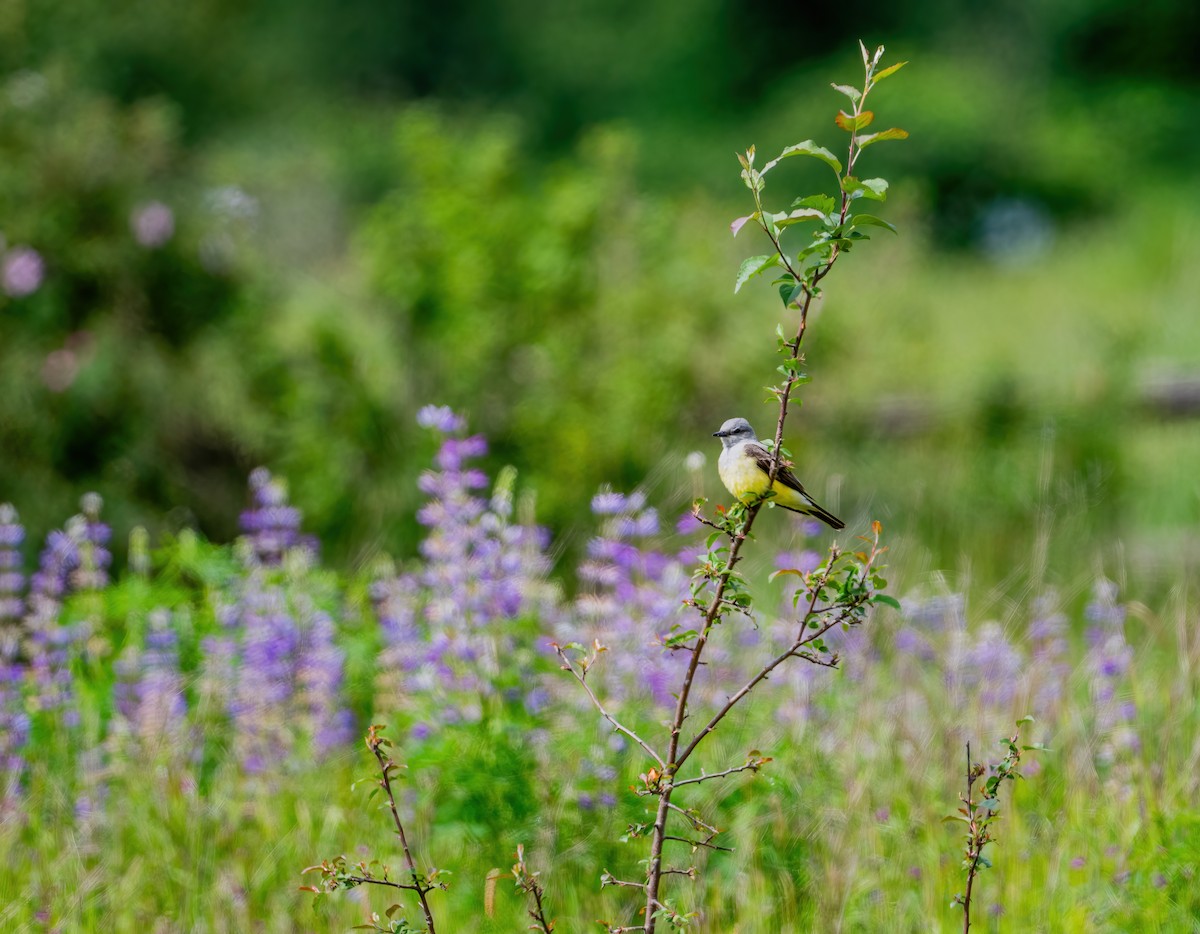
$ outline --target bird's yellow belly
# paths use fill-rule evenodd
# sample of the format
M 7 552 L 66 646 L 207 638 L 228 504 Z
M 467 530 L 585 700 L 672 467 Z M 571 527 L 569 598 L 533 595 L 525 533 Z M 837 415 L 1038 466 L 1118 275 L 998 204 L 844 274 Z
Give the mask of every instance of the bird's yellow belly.
M 719 476 L 728 490 L 739 499 L 745 499 L 754 496 L 762 496 L 767 490 L 767 477 L 750 458 L 743 456 L 738 452 L 735 457 L 724 454 L 719 461 L 718 468 Z
M 738 499 L 744 501 L 764 496 L 768 488 L 768 477 L 751 458 L 737 448 L 723 452 L 718 462 L 718 473 L 724 485 Z M 774 494 L 772 501 L 794 508 L 808 507 L 806 503 L 791 489 L 776 482 L 772 486 Z

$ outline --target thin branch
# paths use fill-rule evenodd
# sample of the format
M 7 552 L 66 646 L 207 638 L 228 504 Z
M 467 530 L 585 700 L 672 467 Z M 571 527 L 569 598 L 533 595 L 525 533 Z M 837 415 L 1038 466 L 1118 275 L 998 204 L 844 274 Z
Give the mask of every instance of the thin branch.
M 967 883 L 962 902 L 964 914 L 963 934 L 969 934 L 971 921 L 970 914 L 973 883 L 977 873 L 982 847 L 978 840 L 978 830 L 975 813 L 976 808 L 972 798 L 974 781 L 978 778 L 972 767 L 969 741 L 966 745 L 966 767 L 967 793 L 964 799 L 969 819 L 968 854 L 971 860 L 967 875 Z
M 536 927 L 530 926 L 529 930 L 539 930 L 544 934 L 552 934 L 553 922 L 547 920 L 543 901 L 545 892 L 538 878 L 539 873 L 529 871 L 525 860 L 523 843 L 517 845 L 517 861 L 512 870 L 518 887 L 524 893 L 533 897 L 534 907 L 527 910 L 527 914 L 537 923 Z
M 749 694 L 754 687 L 769 676 L 772 671 L 793 656 L 795 652 L 800 646 L 796 643 L 774 658 L 728 700 L 697 734 L 678 757 L 680 765 L 688 759 L 702 740 L 708 735 L 742 698 Z
M 623 733 L 634 741 L 649 755 L 654 759 L 661 769 L 666 770 L 666 764 L 663 758 L 644 740 L 637 733 L 620 723 L 605 707 L 595 694 L 587 683 L 585 677 L 577 671 L 561 646 L 554 645 L 555 650 L 564 663 L 563 670 L 569 671 L 583 688 L 600 714 L 619 732 Z
M 722 526 L 704 516 L 698 505 L 694 505 L 691 513 L 694 518 L 701 523 L 715 530 L 722 532 L 726 531 Z
M 367 746 L 377 759 L 381 769 L 381 777 L 380 784 L 386 795 L 393 818 L 397 834 L 401 842 L 405 860 L 413 881 L 413 887 L 421 904 L 429 934 L 435 934 L 435 923 L 426 895 L 434 886 L 423 880 L 417 869 L 398 811 L 390 779 L 390 772 L 396 765 L 382 749 L 391 743 L 378 734 L 376 726 L 370 726 L 366 740 Z
M 366 884 L 371 884 L 409 891 L 418 892 L 428 891 L 429 890 L 421 886 L 409 883 L 402 883 L 370 876 L 345 876 L 344 881 L 357 885 Z
M 552 934 L 552 929 L 545 916 L 544 910 L 543 899 L 544 892 L 540 885 L 535 885 L 530 889 L 535 901 L 535 909 L 529 909 L 527 913 L 537 922 L 539 931 L 540 930 L 545 934 Z
M 695 840 L 690 838 L 668 835 L 664 837 L 664 841 L 672 841 L 685 843 L 694 848 L 705 848 L 723 852 L 734 852 L 733 848 L 711 843 L 711 837 L 706 840 Z
M 812 617 L 815 611 L 815 606 L 821 591 L 828 583 L 832 571 L 833 561 L 836 555 L 831 553 L 828 568 L 817 584 L 812 587 L 811 596 L 807 610 L 800 622 L 800 627 L 796 639 L 797 645 L 801 644 L 808 622 Z
M 757 772 L 761 766 L 761 761 L 748 762 L 740 766 L 724 770 L 720 772 L 702 775 L 698 777 L 679 781 L 674 784 L 676 788 L 686 785 L 693 784 L 697 784 L 711 780 L 725 777 L 742 772 L 748 771 Z
M 697 829 L 702 829 L 708 831 L 714 835 L 719 834 L 721 831 L 717 828 L 707 823 L 691 811 L 680 807 L 672 803 L 668 803 L 668 808 L 681 814 Z
M 836 664 L 825 663 L 800 653 L 800 649 L 829 631 L 843 620 L 842 616 L 828 622 L 825 626 L 813 631 L 803 639 L 799 639 L 781 653 L 773 658 L 752 678 L 735 693 L 727 701 L 712 717 L 702 730 L 698 733 L 677 757 L 677 766 L 681 766 L 692 754 L 700 743 L 740 701 L 777 668 L 792 657 L 803 657 L 816 664 L 822 664 L 827 667 L 836 667 Z
M 625 880 L 621 880 L 611 876 L 606 876 L 602 878 L 602 886 L 629 887 L 641 889 L 645 889 L 647 883 L 641 882 L 637 882 Z
M 816 636 L 805 639 L 802 631 L 787 652 L 775 658 L 732 698 L 680 754 L 680 738 L 695 677 L 711 631 L 723 612 L 724 594 L 741 556 L 741 550 L 762 507 L 763 500 L 748 505 L 741 524 L 731 530 L 703 520 L 705 524 L 725 532 L 731 543 L 724 568 L 711 582 L 714 593 L 705 613 L 703 627 L 691 648 L 691 655 L 678 695 L 672 723 L 664 773 L 657 789 L 660 799 L 655 818 L 647 877 L 647 900 L 643 934 L 655 934 L 655 908 L 658 904 L 659 882 L 663 873 L 662 851 L 666 836 L 666 823 L 673 806 L 670 801 L 675 786 L 675 777 L 683 763 L 733 706 L 780 665 Z M 760 225 L 767 234 L 783 266 L 802 290 L 802 302 L 798 303 L 799 321 L 794 339 L 786 344 L 792 363 L 801 361 L 801 346 L 806 332 L 808 315 L 820 281 L 830 272 L 841 252 L 836 242 L 824 264 L 812 270 L 807 281 L 793 266 L 764 212 L 759 185 L 751 178 L 750 183 Z M 773 391 L 780 402 L 766 489 L 771 489 L 784 465 L 782 441 L 792 391 L 802 375 L 789 365 L 782 385 Z M 863 103 L 870 89 L 873 63 L 867 63 L 863 94 L 855 104 L 855 125 L 852 131 L 845 175 L 849 176 L 857 156 L 857 126 Z M 849 194 L 841 184 L 842 192 L 839 226 L 845 223 L 849 208 Z M 817 587 L 809 611 L 815 607 Z
M 839 668 L 840 658 L 836 653 L 828 659 L 822 658 L 814 654 L 805 652 L 793 653 L 793 657 L 800 658 L 814 665 L 835 669 Z

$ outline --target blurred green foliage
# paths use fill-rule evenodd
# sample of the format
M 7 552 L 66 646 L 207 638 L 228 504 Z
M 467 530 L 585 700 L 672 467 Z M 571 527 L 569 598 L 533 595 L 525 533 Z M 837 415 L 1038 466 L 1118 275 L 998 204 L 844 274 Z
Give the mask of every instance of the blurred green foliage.
M 6 248 L 29 245 L 44 258 L 44 282 L 27 297 L 0 296 L 0 499 L 13 499 L 38 532 L 69 511 L 83 488 L 102 490 L 119 529 L 146 520 L 231 536 L 248 469 L 262 462 L 285 474 L 333 554 L 347 560 L 413 547 L 414 479 L 426 452 L 413 439 L 412 412 L 426 401 L 462 407 L 538 492 L 540 517 L 568 530 L 597 485 L 644 482 L 672 510 L 714 482 L 682 476 L 681 459 L 732 413 L 761 418 L 763 343 L 779 319 L 766 288 L 733 300 L 728 220 L 747 211 L 730 153 L 754 141 L 765 154 L 810 135 L 834 145 L 832 76 L 853 74 L 858 34 L 915 63 L 878 101 L 913 137 L 904 147 L 871 153 L 895 180 L 888 208 L 906 238 L 885 245 L 869 275 L 835 284 L 809 354 L 815 380 L 793 442 L 811 486 L 830 488 L 848 512 L 880 511 L 944 566 L 967 545 L 962 514 L 998 530 L 996 568 L 1020 555 L 1046 503 L 1089 514 L 1083 531 L 1182 529 L 1198 517 L 1185 432 L 1146 423 L 1137 399 L 1144 376 L 1186 373 L 1200 365 L 1200 341 L 1190 323 L 1198 234 L 1188 216 L 1197 147 L 1195 44 L 1200 22 L 1187 4 L 1154 3 L 1128 18 L 1118 3 L 866 4 L 852 18 L 815 9 L 776 10 L 759 3 L 567 4 L 546 12 L 522 0 L 426 7 L 354 2 L 153 4 L 21 0 L 0 11 L 0 224 Z M 157 246 L 139 243 L 134 217 L 154 202 L 170 207 L 174 230 Z M 788 166 L 799 187 L 822 182 L 817 167 Z

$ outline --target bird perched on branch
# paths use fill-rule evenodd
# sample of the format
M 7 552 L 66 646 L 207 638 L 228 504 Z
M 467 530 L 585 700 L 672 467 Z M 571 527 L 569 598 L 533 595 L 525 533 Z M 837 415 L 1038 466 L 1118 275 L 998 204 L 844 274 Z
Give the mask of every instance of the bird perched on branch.
M 768 492 L 772 455 L 758 439 L 749 422 L 742 417 L 727 420 L 713 436 L 722 439 L 723 449 L 718 462 L 719 475 L 723 483 L 734 496 L 743 502 L 766 496 Z M 844 523 L 814 501 L 786 463 L 781 461 L 774 483 L 769 486 L 773 494 L 768 501 L 795 512 L 818 518 L 836 530 L 844 529 Z

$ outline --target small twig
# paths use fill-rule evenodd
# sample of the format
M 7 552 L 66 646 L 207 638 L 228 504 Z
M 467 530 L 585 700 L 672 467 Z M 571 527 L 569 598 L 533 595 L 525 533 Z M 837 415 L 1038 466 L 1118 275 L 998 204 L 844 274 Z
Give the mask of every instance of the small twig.
M 577 671 L 561 646 L 554 643 L 553 647 L 558 655 L 564 662 L 563 669 L 571 674 L 583 688 L 600 714 L 619 732 L 623 733 L 639 745 L 663 769 L 667 768 L 664 760 L 652 747 L 635 732 L 622 724 L 609 712 L 595 694 L 587 683 L 584 675 Z
M 381 778 L 379 783 L 386 795 L 408 869 L 413 880 L 412 889 L 416 892 L 424 914 L 429 934 L 435 934 L 435 923 L 426 895 L 430 891 L 437 887 L 422 878 L 417 869 L 398 811 L 390 779 L 391 771 L 396 768 L 394 761 L 382 751 L 392 743 L 380 735 L 381 726 L 371 725 L 368 731 L 366 742 L 368 748 L 376 758 L 381 768 Z
M 623 887 L 629 887 L 641 889 L 645 889 L 646 883 L 618 879 L 605 871 L 601 877 L 601 883 L 602 887 L 606 886 Z
M 945 819 L 964 822 L 967 829 L 963 864 L 967 877 L 964 893 L 955 896 L 952 903 L 963 909 L 963 934 L 970 934 L 974 882 L 983 870 L 991 867 L 989 860 L 983 856 L 983 849 L 994 841 L 991 828 L 1000 818 L 1000 794 L 1002 783 L 1020 778 L 1019 766 L 1023 751 L 1047 751 L 1042 743 L 1019 746 L 1020 728 L 1034 718 L 1026 717 L 1018 721 L 1017 728 L 1012 735 L 1001 740 L 1006 749 L 1003 759 L 991 767 L 991 772 L 981 785 L 982 802 L 974 799 L 974 786 L 989 770 L 983 763 L 972 761 L 970 743 L 966 743 L 966 793 L 958 795 L 963 806 Z
M 697 840 L 678 836 L 668 835 L 664 837 L 664 841 L 673 841 L 685 843 L 694 848 L 706 848 L 723 852 L 734 852 L 733 848 L 718 845 L 711 842 L 712 836 L 705 840 Z
M 836 653 L 828 658 L 822 658 L 812 653 L 804 652 L 796 652 L 792 656 L 804 660 L 814 665 L 834 669 L 839 668 L 840 662 L 840 658 Z
M 691 514 L 695 519 L 704 525 L 721 532 L 727 531 L 721 525 L 709 519 L 702 513 L 698 502 L 693 507 Z
M 524 848 L 522 844 L 518 844 L 517 851 L 517 861 L 512 870 L 518 888 L 524 893 L 532 897 L 534 904 L 532 908 L 528 909 L 527 913 L 537 924 L 529 926 L 529 930 L 540 931 L 544 934 L 553 934 L 555 923 L 546 919 L 544 901 L 545 891 L 539 880 L 537 872 L 530 872 L 524 858 Z
M 369 884 L 389 887 L 404 890 L 418 892 L 424 891 L 420 886 L 409 883 L 402 883 L 371 876 L 343 876 L 344 881 L 354 885 Z
M 961 902 L 964 912 L 964 934 L 969 934 L 971 920 L 970 915 L 973 883 L 978 871 L 979 861 L 983 846 L 979 840 L 979 828 L 975 817 L 976 805 L 972 798 L 974 782 L 978 776 L 973 770 L 971 760 L 970 743 L 966 742 L 966 770 L 967 790 L 964 800 L 970 821 L 969 826 L 967 855 L 970 862 L 968 869 L 966 890 Z
M 694 778 L 682 780 L 675 782 L 675 788 L 691 784 L 697 784 L 707 781 L 721 778 L 747 771 L 757 772 L 768 759 L 759 757 L 740 766 L 727 769 L 721 772 L 706 774 Z
M 717 828 L 707 823 L 692 811 L 678 806 L 673 803 L 668 803 L 668 809 L 673 810 L 683 815 L 692 824 L 694 828 L 706 830 L 713 834 L 719 834 L 721 831 Z

